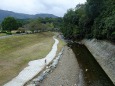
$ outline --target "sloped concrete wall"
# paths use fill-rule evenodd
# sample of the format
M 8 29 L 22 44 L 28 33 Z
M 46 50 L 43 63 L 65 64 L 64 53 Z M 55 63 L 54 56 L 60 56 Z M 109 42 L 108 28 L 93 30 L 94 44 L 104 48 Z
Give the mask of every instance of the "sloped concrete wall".
M 82 42 L 89 50 L 92 54 L 103 69 L 110 78 L 114 84 L 115 86 L 115 45 L 105 41 L 100 41 L 95 39 L 89 40 L 86 39 L 82 40 Z

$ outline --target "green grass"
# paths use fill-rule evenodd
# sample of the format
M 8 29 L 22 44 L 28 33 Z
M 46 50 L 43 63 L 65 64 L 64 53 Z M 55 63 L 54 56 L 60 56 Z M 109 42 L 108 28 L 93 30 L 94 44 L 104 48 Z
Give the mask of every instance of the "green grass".
M 54 33 L 59 41 L 58 48 L 57 54 L 58 53 L 62 50 L 61 49 L 66 45 L 66 42 L 59 37 L 59 33 Z
M 58 54 L 61 50 L 66 44 L 66 42 L 59 38 L 58 37 L 59 42 L 58 46 L 58 50 L 57 52 Z
M 50 32 L 43 32 L 45 33 L 31 34 L 19 36 L 13 36 L 8 38 L 0 39 L 0 86 L 7 82 L 17 75 L 24 67 L 26 67 L 28 62 L 32 60 L 39 59 L 44 57 L 48 54 L 51 49 L 54 42 L 54 40 L 52 38 L 54 34 Z
M 6 33 L 0 33 L 0 36 L 6 36 Z

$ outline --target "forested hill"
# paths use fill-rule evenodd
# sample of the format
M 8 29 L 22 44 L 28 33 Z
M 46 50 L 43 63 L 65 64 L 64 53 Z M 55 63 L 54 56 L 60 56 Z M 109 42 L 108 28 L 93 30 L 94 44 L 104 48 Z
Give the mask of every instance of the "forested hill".
M 64 14 L 63 21 L 63 25 L 62 29 L 61 29 L 65 37 L 70 39 L 75 38 L 92 38 L 101 39 L 105 39 L 113 41 L 115 41 L 115 0 L 86 0 L 88 1 L 84 4 L 80 4 L 78 5 L 73 9 L 69 9 L 65 15 Z
M 52 14 L 41 14 L 31 15 L 19 13 L 17 13 L 10 11 L 0 10 L 0 22 L 6 17 L 10 16 L 16 18 L 21 19 L 34 18 L 40 17 L 44 18 L 47 17 L 56 18 L 58 17 Z

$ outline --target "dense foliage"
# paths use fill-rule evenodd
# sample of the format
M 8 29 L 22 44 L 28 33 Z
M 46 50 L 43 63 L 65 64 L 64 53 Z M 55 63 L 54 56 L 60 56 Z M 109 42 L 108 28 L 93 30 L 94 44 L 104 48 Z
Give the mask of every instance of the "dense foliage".
M 60 28 L 60 23 L 62 22 L 62 18 L 51 18 L 45 17 L 47 18 L 39 18 L 31 20 L 27 23 L 22 26 L 27 30 L 29 30 L 33 32 L 33 33 L 36 32 L 50 31 L 55 31 L 55 28 Z
M 41 17 L 34 19 L 16 19 L 13 17 L 7 17 L 2 21 L 1 26 L 0 28 L 1 32 L 11 32 L 13 30 L 17 30 L 16 34 L 17 33 L 26 33 L 24 32 L 28 33 L 29 30 L 29 33 L 33 33 L 47 31 L 59 31 L 60 26 L 61 28 L 62 18 L 58 17 L 60 18 L 50 18 L 52 17 L 48 18 L 50 17 L 42 18 Z
M 79 4 L 74 8 L 76 9 L 69 9 L 65 15 L 64 14 L 63 21 L 63 25 L 61 29 L 61 30 L 65 37 L 66 38 L 72 39 L 73 38 L 80 38 L 80 39 L 85 37 L 86 38 L 91 38 L 102 39 L 106 39 L 110 40 L 115 41 L 115 0 L 86 0 L 88 1 L 84 4 Z
M 12 17 L 8 17 L 4 19 L 1 25 L 2 26 L 2 30 L 9 31 L 11 32 L 13 30 L 17 30 L 19 26 L 20 27 L 21 26 L 20 22 L 16 21 L 16 19 Z

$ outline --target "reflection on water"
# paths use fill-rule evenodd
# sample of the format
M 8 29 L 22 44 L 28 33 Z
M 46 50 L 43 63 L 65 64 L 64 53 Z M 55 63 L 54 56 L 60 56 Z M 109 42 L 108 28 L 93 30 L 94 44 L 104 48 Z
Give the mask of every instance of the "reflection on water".
M 71 46 L 72 49 L 75 54 L 81 68 L 84 72 L 83 71 L 84 75 L 84 78 L 86 86 L 114 86 L 110 79 L 109 78 L 105 73 L 97 62 L 92 55 L 85 46 L 77 43 L 73 43 L 68 45 Z

